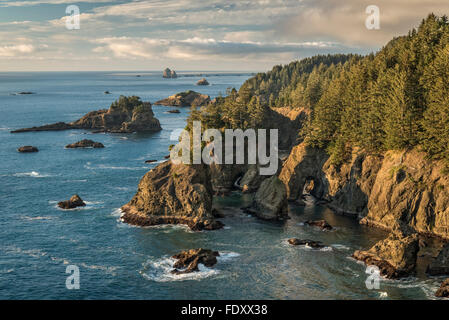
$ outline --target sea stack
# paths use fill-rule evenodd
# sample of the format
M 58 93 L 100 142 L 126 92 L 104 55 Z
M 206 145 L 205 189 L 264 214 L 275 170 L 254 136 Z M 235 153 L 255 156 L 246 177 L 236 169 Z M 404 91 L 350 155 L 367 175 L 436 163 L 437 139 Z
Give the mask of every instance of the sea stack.
M 209 82 L 204 78 L 200 79 L 197 83 L 197 85 L 201 85 L 205 86 L 209 85 Z
M 166 68 L 163 72 L 163 78 L 170 78 L 172 79 L 177 78 L 177 75 L 175 71 L 173 70 L 168 69 L 170 68 Z
M 23 153 L 34 153 L 39 151 L 37 147 L 31 146 L 23 146 L 18 148 L 18 152 Z

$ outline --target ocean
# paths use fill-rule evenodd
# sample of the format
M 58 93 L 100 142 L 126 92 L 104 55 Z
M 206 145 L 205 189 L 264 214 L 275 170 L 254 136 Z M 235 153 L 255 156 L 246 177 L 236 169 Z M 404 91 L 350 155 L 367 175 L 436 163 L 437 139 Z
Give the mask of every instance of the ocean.
M 237 193 L 214 199 L 217 207 L 226 214 L 224 230 L 193 232 L 182 226 L 162 226 L 143 228 L 126 225 L 120 221 L 120 207 L 131 199 L 142 176 L 167 156 L 173 130 L 184 128 L 190 109 L 180 108 L 181 114 L 168 114 L 169 107 L 153 106 L 153 110 L 164 130 L 149 134 L 95 134 L 81 130 L 11 134 L 10 130 L 61 121 L 70 122 L 93 110 L 108 108 L 120 95 L 135 95 L 152 102 L 189 89 L 208 94 L 213 98 L 232 87 L 238 88 L 251 74 L 190 72 L 190 76 L 176 79 L 163 79 L 160 72 L 59 72 L 55 73 L 0 73 L 0 264 L 0 299 L 424 299 L 431 298 L 441 282 L 441 278 L 427 279 L 421 271 L 416 277 L 398 281 L 382 280 L 378 290 L 369 290 L 365 283 L 369 277 L 364 266 L 350 258 L 354 250 L 367 248 L 387 235 L 383 232 L 361 226 L 353 219 L 337 215 L 327 208 L 314 205 L 311 200 L 306 207 L 290 205 L 291 219 L 283 223 L 265 222 L 243 213 L 240 208 L 251 202 L 251 196 Z M 216 250 L 221 254 L 214 268 L 201 267 L 200 272 L 179 276 L 170 274 L 172 260 L 170 256 L 182 250 L 201 247 Z M 327 246 L 320 250 L 290 246 L 286 240 L 292 237 L 322 241 Z M 57 207 L 57 202 L 68 199 L 78 193 L 88 206 L 64 212 Z M 87 138 L 103 143 L 104 149 L 67 150 L 63 146 Z M 80 290 L 66 289 L 66 267 L 76 265 L 80 271 Z M 303 225 L 304 220 L 325 218 L 336 230 L 325 232 Z M 19 154 L 17 148 L 24 145 L 38 146 L 40 152 L 32 154 Z M 205 75 L 211 85 L 199 87 L 194 84 Z M 35 92 L 30 95 L 13 95 L 23 91 Z M 145 164 L 145 160 L 158 160 L 151 164 Z

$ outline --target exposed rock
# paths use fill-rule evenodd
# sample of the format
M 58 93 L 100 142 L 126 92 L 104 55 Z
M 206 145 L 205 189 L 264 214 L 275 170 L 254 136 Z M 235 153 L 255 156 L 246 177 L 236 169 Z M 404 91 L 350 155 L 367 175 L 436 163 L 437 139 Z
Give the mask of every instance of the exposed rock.
M 78 207 L 82 207 L 86 205 L 82 199 L 77 195 L 75 195 L 71 197 L 70 200 L 62 201 L 58 203 L 58 206 L 63 209 L 73 209 Z
M 385 239 L 375 244 L 372 248 L 367 251 L 354 251 L 353 258 L 362 261 L 367 265 L 374 265 L 380 268 L 380 274 L 388 278 L 394 279 L 408 276 L 414 272 L 416 265 L 417 254 L 419 250 L 419 243 L 417 234 L 413 234 L 408 236 L 401 236 L 398 234 L 393 232 Z
M 23 153 L 32 153 L 37 152 L 39 151 L 37 147 L 31 146 L 22 146 L 22 147 L 17 148 L 18 152 Z
M 161 130 L 160 123 L 154 116 L 150 102 L 142 102 L 139 97 L 127 97 L 121 96 L 117 101 L 113 103 L 109 109 L 90 112 L 78 120 L 70 123 L 59 122 L 54 124 L 16 130 L 11 133 L 35 131 L 54 131 L 74 129 L 92 129 L 98 132 L 133 133 L 134 132 L 153 132 Z
M 147 226 L 163 224 L 184 224 L 189 226 L 193 230 L 209 230 L 221 228 L 224 225 L 215 221 L 212 212 L 212 187 L 210 181 L 209 171 L 205 165 L 187 165 L 181 164 L 175 165 L 170 161 L 166 161 L 148 172 L 140 181 L 137 193 L 130 202 L 121 208 L 125 213 L 122 217 L 123 221 L 127 223 L 142 226 Z
M 198 85 L 202 85 L 206 86 L 204 85 L 209 85 L 209 82 L 204 78 L 200 79 L 196 84 Z
M 252 206 L 247 211 L 252 214 L 253 214 L 262 219 L 267 220 L 280 220 L 288 218 L 288 206 L 286 193 L 286 189 L 284 185 L 277 176 L 273 176 L 263 181 L 260 187 L 256 193 L 254 199 Z
M 17 92 L 16 95 L 31 95 L 36 93 L 28 91 L 24 91 L 22 92 Z
M 210 96 L 203 94 L 190 90 L 184 92 L 178 93 L 167 98 L 159 101 L 155 102 L 155 105 L 173 106 L 180 107 L 189 107 L 193 105 L 197 106 L 201 106 L 206 105 L 210 102 Z
M 163 78 L 177 78 L 177 75 L 175 71 L 173 70 L 168 69 L 170 68 L 166 68 L 163 72 Z
M 288 240 L 289 244 L 297 246 L 299 245 L 303 245 L 316 249 L 324 248 L 325 247 L 320 241 L 306 240 L 302 240 L 295 238 L 293 238 Z
M 171 271 L 171 273 L 176 274 L 184 274 L 199 271 L 198 267 L 199 263 L 203 264 L 207 267 L 213 267 L 217 262 L 217 257 L 220 256 L 218 251 L 214 251 L 207 249 L 193 249 L 177 254 L 171 257 L 178 260 L 173 265 L 174 270 Z M 184 270 L 178 270 L 182 268 Z
M 449 298 L 449 279 L 445 279 L 447 280 L 444 280 L 437 292 L 435 294 L 436 297 L 440 297 Z
M 245 170 L 245 165 L 236 165 L 218 164 L 212 163 L 209 167 L 211 178 L 211 182 L 213 190 L 215 195 L 225 195 L 232 191 L 235 185 L 236 180 L 241 176 Z
M 67 145 L 66 148 L 104 148 L 104 146 L 102 143 L 96 142 L 92 140 L 86 139 L 84 139 L 80 141 L 72 144 Z
M 157 160 L 146 160 L 145 163 L 152 163 L 157 162 Z
M 112 94 L 108 91 L 105 91 L 104 94 Z
M 431 275 L 449 275 L 449 243 L 448 243 L 443 246 L 443 247 L 437 256 L 430 264 L 427 269 L 427 273 Z
M 314 226 L 318 227 L 323 230 L 332 230 L 333 228 L 327 221 L 323 220 L 312 221 L 308 220 L 309 221 L 305 221 L 304 224 L 312 226 Z
M 180 110 L 176 109 L 172 110 L 169 110 L 168 113 L 172 113 L 176 114 L 180 113 Z
M 259 166 L 255 164 L 250 164 L 249 166 L 248 164 L 246 171 L 241 179 L 236 183 L 236 187 L 242 190 L 242 192 L 247 193 L 255 192 L 259 188 L 261 184 L 265 179 L 269 177 L 269 176 L 260 175 L 259 170 Z

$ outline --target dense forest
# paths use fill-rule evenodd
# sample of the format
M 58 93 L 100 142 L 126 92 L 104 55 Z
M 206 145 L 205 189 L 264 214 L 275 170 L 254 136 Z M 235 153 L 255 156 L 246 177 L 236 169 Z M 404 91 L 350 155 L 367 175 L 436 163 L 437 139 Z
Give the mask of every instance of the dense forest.
M 335 165 L 341 163 L 349 154 L 352 148 L 357 147 L 371 153 L 379 153 L 393 149 L 401 150 L 417 146 L 428 153 L 430 157 L 449 161 L 449 26 L 447 16 L 440 17 L 430 14 L 417 28 L 410 31 L 408 35 L 395 38 L 378 52 L 367 56 L 351 55 L 337 55 L 317 56 L 293 62 L 285 66 L 276 66 L 269 72 L 259 74 L 245 82 L 239 91 L 229 89 L 226 97 L 219 97 L 211 104 L 199 110 L 193 107 L 190 120 L 201 120 L 206 127 L 217 128 L 270 128 L 269 109 L 279 107 L 302 108 L 309 113 L 307 123 L 301 131 L 301 136 L 309 145 L 326 149 Z

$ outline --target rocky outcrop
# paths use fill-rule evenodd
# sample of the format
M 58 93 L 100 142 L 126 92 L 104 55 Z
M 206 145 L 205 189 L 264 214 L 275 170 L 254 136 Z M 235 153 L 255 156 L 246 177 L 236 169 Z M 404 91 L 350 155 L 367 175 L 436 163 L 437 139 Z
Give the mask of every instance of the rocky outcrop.
M 65 148 L 104 148 L 104 146 L 102 143 L 96 142 L 92 140 L 86 139 L 84 139 L 82 140 L 72 144 L 67 145 Z
M 193 230 L 212 230 L 221 228 L 223 224 L 215 220 L 212 211 L 212 197 L 213 193 L 210 178 L 209 171 L 205 165 L 187 165 L 181 164 L 175 165 L 170 161 L 166 161 L 148 172 L 140 181 L 137 193 L 130 202 L 122 207 L 124 214 L 121 219 L 127 223 L 142 226 L 149 226 L 163 224 L 184 224 L 189 226 Z
M 17 149 L 18 152 L 23 153 L 32 153 L 37 152 L 39 151 L 37 147 L 31 146 L 22 146 Z
M 172 267 L 175 269 L 170 272 L 176 274 L 184 274 L 199 271 L 198 266 L 200 263 L 207 267 L 213 267 L 217 262 L 217 257 L 220 256 L 218 251 L 214 251 L 207 249 L 193 249 L 179 253 L 171 257 L 177 260 Z
M 167 98 L 162 100 L 155 102 L 155 105 L 173 106 L 180 107 L 189 107 L 193 105 L 198 106 L 202 106 L 206 105 L 211 101 L 209 96 L 190 90 L 184 92 L 178 93 Z
M 334 166 L 324 150 L 309 147 L 302 143 L 293 148 L 283 167 L 279 177 L 286 185 L 288 198 L 293 201 L 301 198 L 309 181 L 313 181 L 312 195 L 320 199 L 326 200 L 330 208 L 340 213 L 353 215 L 361 219 L 362 224 L 379 227 L 389 230 L 398 222 L 405 223 L 421 234 L 437 236 L 449 239 L 449 176 L 444 174 L 444 163 L 428 159 L 425 154 L 415 149 L 401 152 L 395 151 L 390 151 L 380 155 L 373 155 L 367 154 L 357 149 L 353 149 L 347 160 L 338 166 Z
M 437 275 L 449 275 L 449 242 L 442 247 L 442 248 L 436 258 L 431 262 L 427 268 L 427 273 L 434 276 Z
M 161 130 L 160 123 L 154 116 L 150 102 L 142 102 L 139 97 L 127 97 L 121 96 L 117 101 L 113 103 L 109 109 L 90 112 L 78 120 L 70 123 L 59 122 L 54 124 L 16 130 L 11 132 L 14 133 L 37 131 L 56 131 L 74 129 L 90 129 L 96 132 L 130 133 L 135 132 L 153 132 Z
M 288 243 L 292 245 L 297 246 L 301 245 L 310 247 L 314 249 L 320 249 L 326 247 L 319 241 L 307 240 L 302 240 L 295 238 L 293 238 L 288 240 Z
M 180 110 L 176 109 L 172 109 L 174 110 L 169 110 L 168 113 L 179 114 L 180 112 Z
M 321 230 L 325 230 L 328 231 L 333 229 L 333 228 L 328 222 L 324 220 L 320 220 L 314 221 L 309 220 L 304 222 L 305 225 L 308 225 L 320 228 Z
M 446 279 L 441 285 L 440 287 L 435 294 L 436 297 L 449 298 L 449 279 Z
M 393 279 L 410 276 L 414 272 L 416 265 L 417 254 L 419 250 L 419 242 L 417 234 L 406 235 L 406 234 L 398 232 L 392 232 L 387 238 L 375 244 L 372 248 L 367 251 L 354 251 L 353 258 L 362 261 L 367 265 L 374 265 L 378 267 L 382 276 Z
M 69 200 L 59 202 L 58 205 L 60 208 L 65 209 L 74 209 L 74 208 L 86 206 L 86 205 L 82 199 L 77 195 L 73 195 Z
M 203 86 L 209 85 L 209 82 L 204 78 L 201 79 L 195 84 Z
M 253 214 L 259 218 L 265 220 L 282 220 L 288 218 L 288 207 L 286 189 L 281 180 L 277 176 L 273 176 L 263 181 L 260 187 L 256 192 L 253 203 L 250 208 L 246 208 L 246 212 Z
M 174 70 L 169 70 L 171 69 L 167 68 L 163 71 L 163 78 L 177 78 L 177 74 L 176 73 Z
M 225 195 L 232 191 L 235 186 L 235 183 L 240 176 L 242 176 L 245 171 L 246 165 L 234 165 L 218 164 L 212 163 L 209 167 L 210 174 L 212 187 L 215 195 Z

